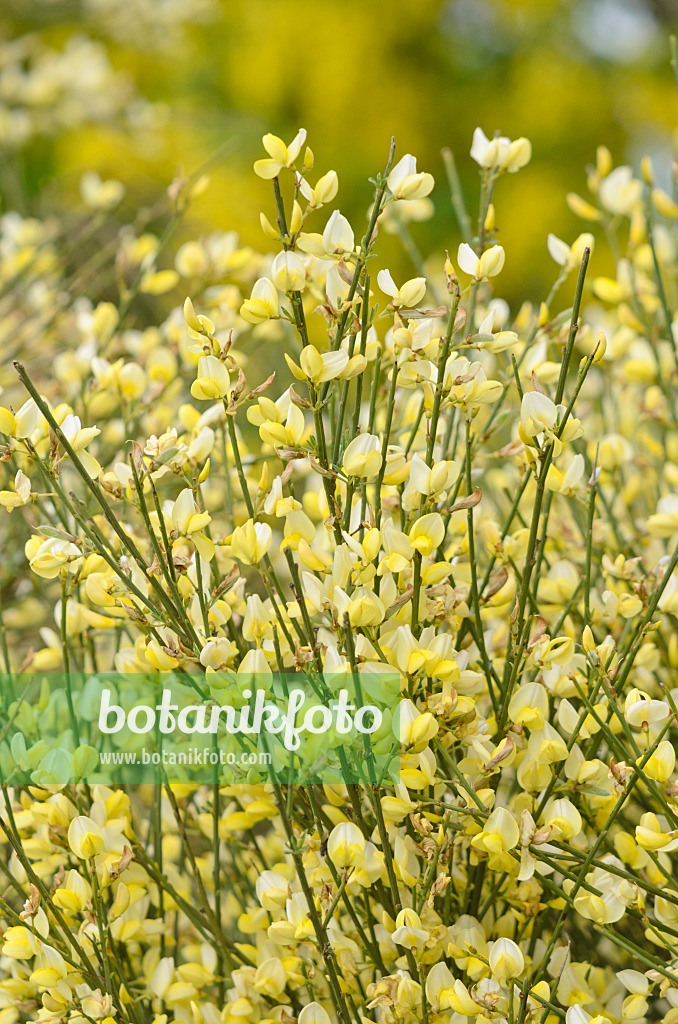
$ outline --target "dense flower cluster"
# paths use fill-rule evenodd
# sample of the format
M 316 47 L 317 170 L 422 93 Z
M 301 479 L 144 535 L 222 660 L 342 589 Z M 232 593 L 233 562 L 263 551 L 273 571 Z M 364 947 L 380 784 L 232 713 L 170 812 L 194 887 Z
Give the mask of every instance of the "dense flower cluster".
M 156 50 L 169 50 L 174 46 L 183 44 L 186 27 L 196 24 L 211 24 L 218 18 L 218 0 L 194 0 L 189 6 L 181 0 L 137 0 L 132 4 L 115 0 L 84 0 L 83 4 L 85 17 L 100 31 L 107 33 L 111 39 L 152 52 Z
M 303 129 L 290 143 L 269 134 L 254 169 L 273 198 L 260 219 L 269 251 L 257 253 L 222 232 L 183 244 L 163 269 L 159 238 L 127 225 L 114 254 L 120 303 L 72 301 L 47 226 L 8 214 L 2 222 L 1 275 L 22 280 L 13 313 L 19 330 L 25 310 L 63 297 L 62 347 L 54 363 L 54 379 L 17 363 L 21 390 L 5 375 L 0 421 L 5 518 L 21 562 L 2 626 L 4 669 L 160 672 L 180 667 L 236 692 L 255 671 L 400 675 L 398 785 L 281 787 L 247 777 L 229 786 L 120 788 L 3 785 L 2 1022 L 285 1024 L 539 1021 L 544 1024 L 678 1019 L 678 897 L 675 881 L 678 811 L 675 765 L 678 583 L 678 320 L 674 317 L 677 206 L 645 160 L 640 179 L 601 148 L 588 180 L 590 198 L 568 197 L 589 230 L 574 240 L 543 239 L 554 265 L 554 287 L 542 303 L 512 310 L 495 292 L 506 257 L 495 230 L 495 190 L 531 159 L 527 139 L 488 138 L 478 128 L 471 149 L 482 181 L 477 225 L 460 215 L 463 241 L 453 253 L 398 281 L 375 257 L 379 227 L 431 213 L 432 176 L 392 150 L 359 230 L 340 213 L 337 174 L 317 172 Z M 162 324 L 136 328 L 130 314 L 139 295 L 178 297 Z M 121 196 L 119 184 L 90 179 L 82 193 L 100 213 Z M 614 250 L 614 274 L 596 275 L 594 247 L 600 228 Z M 18 631 L 41 623 L 39 643 L 23 648 Z M 175 203 L 203 184 L 180 182 L 171 188 Z
M 83 34 L 70 36 L 60 49 L 49 45 L 37 33 L 0 41 L 0 141 L 5 149 L 11 150 L 21 147 L 36 137 L 49 136 L 87 124 L 109 122 L 115 120 L 129 124 L 152 117 L 152 104 L 135 95 L 133 84 L 128 76 L 114 69 L 103 44 Z

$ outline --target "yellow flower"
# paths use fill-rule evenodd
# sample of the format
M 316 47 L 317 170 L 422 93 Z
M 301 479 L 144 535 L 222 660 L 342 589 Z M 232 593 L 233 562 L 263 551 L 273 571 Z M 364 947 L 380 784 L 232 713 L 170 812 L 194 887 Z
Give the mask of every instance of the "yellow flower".
M 429 932 L 422 925 L 420 917 L 414 910 L 407 908 L 399 912 L 396 919 L 396 927 L 391 936 L 392 940 L 396 943 L 412 950 L 418 950 L 429 940 Z
M 458 464 L 452 460 L 441 461 L 429 467 L 419 453 L 415 452 L 409 465 L 409 479 L 402 498 L 403 508 L 407 511 L 414 511 L 419 508 L 422 494 L 429 497 L 438 497 L 454 485 L 459 476 L 460 468 Z
M 288 879 L 279 873 L 271 870 L 265 870 L 257 876 L 255 887 L 257 897 L 263 909 L 271 911 L 284 908 L 288 899 L 289 887 Z
M 191 488 L 184 488 L 174 503 L 171 514 L 173 524 L 180 534 L 190 535 L 203 529 L 209 523 L 211 518 L 208 513 L 202 512 L 197 508 Z
M 267 397 L 259 397 L 257 405 L 253 405 L 248 410 L 247 415 L 248 421 L 259 427 L 259 433 L 261 440 L 275 448 L 284 447 L 295 447 L 301 443 L 305 430 L 305 422 L 303 413 L 300 408 L 291 401 L 289 392 L 285 392 L 275 403 Z
M 579 420 L 570 417 L 560 433 L 560 437 L 556 436 L 559 429 L 558 424 L 565 411 L 565 406 L 555 404 L 548 396 L 538 391 L 524 393 L 521 405 L 521 415 L 519 427 L 519 435 L 526 445 L 532 444 L 535 438 L 540 448 L 547 438 L 553 443 L 554 458 L 562 453 L 563 444 L 580 437 L 583 429 Z
M 44 945 L 37 955 L 34 969 L 30 976 L 31 983 L 43 989 L 54 988 L 67 977 L 68 970 L 66 962 L 59 952 L 51 946 Z
M 61 909 L 71 913 L 82 912 L 91 898 L 91 888 L 78 872 L 70 869 L 66 874 L 63 884 L 54 891 L 53 902 Z
M 102 432 L 96 427 L 83 428 L 79 417 L 70 412 L 62 421 L 60 425 L 62 432 L 74 450 L 88 475 L 93 478 L 97 477 L 101 468 L 96 459 L 87 452 L 86 448 L 93 439 Z
M 208 670 L 217 671 L 222 669 L 231 663 L 234 658 L 237 651 L 237 645 L 232 641 L 223 637 L 217 639 L 209 640 L 203 648 L 200 654 L 200 663 Z
M 214 334 L 215 326 L 212 320 L 202 315 L 197 315 L 191 300 L 188 296 L 185 300 L 183 310 L 184 318 L 189 329 L 194 332 L 195 336 Z
M 268 277 L 257 280 L 252 290 L 251 297 L 245 300 L 240 308 L 240 314 L 243 319 L 252 324 L 256 325 L 271 319 L 279 318 L 279 298 L 275 284 Z
M 506 170 L 510 172 L 515 172 L 526 165 L 531 157 L 531 144 L 527 138 L 521 137 L 513 141 L 503 136 L 496 136 L 489 140 L 481 128 L 477 127 L 474 131 L 470 155 L 481 167 L 487 169 Z
M 228 371 L 224 364 L 214 356 L 209 355 L 200 357 L 198 363 L 197 378 L 191 386 L 191 395 L 198 400 L 213 400 L 223 398 L 228 395 L 230 387 L 230 379 Z
M 432 966 L 426 981 L 426 994 L 432 1009 L 447 1010 L 466 1016 L 475 1016 L 482 1013 L 482 1006 L 474 1001 L 470 995 L 467 988 L 460 979 L 455 979 L 448 967 L 442 960 Z
M 310 381 L 315 385 L 334 379 L 348 379 L 363 371 L 366 365 L 366 359 L 360 355 L 356 355 L 350 358 L 344 349 L 321 353 L 313 346 L 309 345 L 302 350 L 300 357 L 300 365 L 296 364 L 286 352 L 285 358 L 290 369 L 297 379 Z
M 665 853 L 671 852 L 678 847 L 678 835 L 675 830 L 669 830 L 665 819 L 651 812 L 647 812 L 641 815 L 640 824 L 636 826 L 635 835 L 638 845 L 647 850 L 656 851 L 660 850 Z
M 501 382 L 493 380 L 488 380 L 480 362 L 470 362 L 466 358 L 453 355 L 447 362 L 444 373 L 444 389 L 452 403 L 466 409 L 472 410 L 497 400 L 503 391 Z
M 346 598 L 348 616 L 351 626 L 358 627 L 376 626 L 382 622 L 386 613 L 386 609 L 381 598 L 368 588 L 363 586 L 355 589 L 350 598 Z M 335 588 L 335 600 L 338 604 L 339 596 L 339 588 Z
M 0 432 L 16 439 L 22 439 L 31 435 L 36 428 L 38 417 L 38 409 L 33 399 L 31 398 L 24 403 L 16 414 L 4 407 L 0 407 Z
M 510 939 L 502 937 L 493 942 L 489 954 L 489 966 L 493 977 L 501 981 L 511 978 L 519 977 L 524 969 L 524 958 L 520 948 L 515 942 Z
M 523 684 L 515 690 L 509 705 L 509 714 L 511 721 L 518 725 L 522 725 L 535 730 L 543 729 L 548 713 L 548 694 L 544 686 L 536 682 Z
M 26 551 L 31 569 L 38 575 L 46 579 L 55 579 L 64 568 L 72 572 L 75 568 L 74 563 L 82 557 L 82 552 L 76 545 L 67 539 L 55 538 L 47 538 L 40 542 L 40 538 L 33 537 L 26 545 Z M 28 545 L 36 549 L 31 550 Z
M 72 852 L 80 859 L 90 859 L 101 853 L 104 848 L 104 835 L 100 826 L 91 818 L 85 815 L 80 815 L 72 819 L 68 831 L 68 844 Z
M 330 1024 L 330 1017 L 321 1005 L 314 1001 L 305 1005 L 301 1010 L 298 1017 L 298 1024 Z
M 4 506 L 10 512 L 15 508 L 27 504 L 31 499 L 31 485 L 30 481 L 21 470 L 18 470 L 15 476 L 14 485 L 14 491 L 0 491 L 0 505 Z
M 427 284 L 425 278 L 417 278 L 409 280 L 399 288 L 395 284 L 389 270 L 383 270 L 378 273 L 377 281 L 381 290 L 391 297 L 391 305 L 396 309 L 404 307 L 409 308 L 415 307 L 423 299 L 426 292 Z
M 329 836 L 327 847 L 328 854 L 337 868 L 341 869 L 362 864 L 364 857 L 366 845 L 365 839 L 359 828 L 351 822 L 344 822 L 334 827 Z
M 377 476 L 382 465 L 381 440 L 377 435 L 366 433 L 361 433 L 350 442 L 343 454 L 342 467 L 346 474 L 364 479 L 371 479 Z
M 338 256 L 353 252 L 355 245 L 354 233 L 348 220 L 336 209 L 330 216 L 322 235 L 322 241 L 323 255 Z
M 104 180 L 94 171 L 89 171 L 82 175 L 80 182 L 80 190 L 83 201 L 87 207 L 93 210 L 106 210 L 118 205 L 125 195 L 125 188 L 122 182 L 114 179 Z
M 669 538 L 678 533 L 678 495 L 671 494 L 659 499 L 656 508 L 656 512 L 648 517 L 647 524 L 648 531 L 652 536 L 660 538 Z
M 287 973 L 281 960 L 277 957 L 271 957 L 262 961 L 256 971 L 253 983 L 254 990 L 263 995 L 277 1000 L 282 995 L 287 983 Z
M 11 926 L 5 930 L 3 938 L 2 954 L 12 959 L 27 960 L 37 954 L 42 947 L 40 940 L 33 932 L 22 926 Z
M 531 756 L 541 764 L 550 765 L 567 758 L 568 754 L 567 745 L 554 727 L 546 720 L 542 729 L 532 732 L 528 744 L 528 750 Z
M 434 512 L 421 517 L 414 523 L 409 532 L 409 538 L 411 547 L 425 557 L 433 553 L 443 541 L 445 529 L 441 514 Z
M 647 997 L 650 991 L 650 983 L 648 977 L 639 971 L 628 969 L 617 972 L 617 977 L 630 994 L 624 1000 L 622 1007 L 622 1012 L 624 1020 L 641 1020 L 646 1016 L 648 1005 Z
M 302 194 L 309 201 L 309 210 L 316 209 L 325 204 L 332 201 L 336 196 L 338 189 L 338 178 L 337 174 L 334 170 L 331 170 L 322 175 L 313 189 L 307 181 L 297 174 L 297 184 Z
M 554 838 L 561 838 L 568 842 L 582 831 L 582 818 L 574 804 L 566 798 L 561 798 L 549 801 L 544 811 L 543 817 L 545 824 L 552 829 Z
M 666 702 L 650 698 L 649 695 L 634 687 L 626 696 L 624 706 L 626 720 L 633 728 L 645 728 L 649 725 L 654 725 L 665 720 L 670 715 L 670 709 Z
M 410 699 L 406 698 L 400 701 L 397 714 L 394 719 L 394 731 L 401 745 L 413 753 L 418 753 L 426 747 L 431 739 L 437 735 L 439 727 L 438 723 L 434 716 L 428 711 L 421 713 Z
M 430 173 L 416 171 L 416 158 L 410 154 L 406 154 L 393 168 L 387 177 L 387 185 L 395 200 L 415 200 L 423 198 L 431 192 L 434 186 L 434 179 Z
M 200 511 L 197 505 L 191 488 L 184 488 L 173 504 L 170 514 L 170 518 L 174 529 L 179 535 L 190 537 L 201 557 L 208 561 L 214 556 L 214 546 L 211 540 L 200 532 L 211 522 L 211 516 L 206 512 Z
M 269 157 L 256 161 L 254 165 L 254 171 L 260 178 L 269 179 L 277 177 L 282 169 L 292 167 L 298 156 L 306 140 L 306 129 L 300 129 L 290 144 L 286 146 L 280 138 L 270 133 L 263 136 L 262 142 Z
M 470 275 L 474 281 L 480 281 L 489 277 L 498 275 L 502 270 L 505 259 L 504 249 L 498 245 L 492 246 L 479 257 L 467 243 L 461 243 L 458 250 L 457 261 L 461 270 Z
M 309 545 L 315 537 L 316 530 L 314 525 L 310 518 L 301 510 L 291 512 L 285 517 L 284 530 L 284 537 L 279 550 L 283 550 L 287 547 L 294 551 L 298 549 L 301 542 L 304 541 Z
M 266 607 L 257 594 L 248 595 L 242 626 L 243 637 L 249 641 L 259 641 L 272 635 L 272 614 Z
M 301 504 L 297 499 L 283 495 L 283 485 L 282 478 L 279 476 L 274 479 L 264 502 L 264 513 L 267 515 L 274 515 L 278 518 L 284 517 L 293 511 L 299 511 L 301 508 Z M 293 444 L 295 441 L 286 441 L 283 443 Z
M 561 470 L 552 463 L 549 468 L 546 480 L 546 485 L 548 489 L 563 494 L 572 495 L 583 477 L 585 464 L 583 455 L 579 453 L 575 455 L 566 470 Z
M 520 838 L 519 827 L 512 813 L 507 808 L 499 806 L 495 809 L 488 818 L 485 824 L 485 828 L 477 835 L 472 838 L 471 842 L 473 847 L 491 854 L 498 854 L 505 853 L 513 849 L 518 843 Z
M 632 168 L 628 166 L 621 166 L 614 169 L 604 177 L 599 186 L 599 196 L 602 204 L 610 213 L 629 216 L 642 200 L 642 182 L 638 179 L 634 178 Z
M 668 782 L 675 769 L 676 761 L 676 753 L 673 744 L 668 740 L 662 740 L 658 745 L 655 751 L 646 762 L 644 768 L 644 772 L 651 778 L 664 784 Z
M 588 232 L 579 235 L 577 239 L 570 246 L 552 233 L 548 234 L 547 245 L 549 253 L 556 263 L 569 270 L 580 265 L 583 257 L 584 249 L 589 248 L 592 252 L 596 241 L 594 236 Z
M 231 536 L 230 543 L 232 555 L 245 564 L 250 565 L 259 563 L 270 547 L 272 535 L 271 527 L 264 523 L 256 523 L 251 519 L 236 529 Z
M 276 289 L 286 292 L 295 291 L 302 291 L 306 285 L 306 274 L 303 261 L 295 252 L 283 251 L 275 257 L 272 267 L 272 281 Z

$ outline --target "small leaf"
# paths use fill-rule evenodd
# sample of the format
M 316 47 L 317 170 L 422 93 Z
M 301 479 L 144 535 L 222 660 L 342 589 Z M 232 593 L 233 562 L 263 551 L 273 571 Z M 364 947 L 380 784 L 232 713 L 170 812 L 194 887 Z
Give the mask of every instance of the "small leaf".
M 81 545 L 81 540 L 76 536 L 67 533 L 49 525 L 41 525 L 37 528 L 39 533 L 46 537 L 62 540 L 66 540 L 75 544 Z
M 167 449 L 158 456 L 158 457 L 154 462 L 155 467 L 163 466 L 172 460 L 179 452 L 179 447 L 175 446 Z

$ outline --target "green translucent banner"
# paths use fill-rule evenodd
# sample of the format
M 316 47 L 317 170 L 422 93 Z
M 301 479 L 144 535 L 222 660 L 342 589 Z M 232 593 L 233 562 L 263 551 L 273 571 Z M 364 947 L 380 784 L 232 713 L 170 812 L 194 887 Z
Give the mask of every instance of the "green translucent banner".
M 283 675 L 239 675 L 235 673 L 91 674 L 33 673 L 0 676 L 0 770 L 5 783 L 49 786 L 79 782 L 113 784 L 168 783 L 325 783 L 368 784 L 386 779 L 397 781 L 400 767 L 398 725 L 399 678 L 393 674 L 325 675 L 308 672 Z

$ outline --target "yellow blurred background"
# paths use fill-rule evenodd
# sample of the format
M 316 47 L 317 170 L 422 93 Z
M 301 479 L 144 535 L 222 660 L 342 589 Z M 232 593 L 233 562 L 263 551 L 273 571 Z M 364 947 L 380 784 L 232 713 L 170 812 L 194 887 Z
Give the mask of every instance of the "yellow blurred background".
M 4 206 L 38 214 L 72 205 L 84 169 L 124 181 L 130 203 L 148 203 L 160 196 L 180 166 L 190 173 L 221 151 L 209 188 L 192 209 L 180 233 L 193 236 L 214 228 L 236 228 L 244 242 L 263 246 L 258 211 L 272 207 L 268 186 L 252 174 L 252 162 L 262 155 L 260 136 L 268 130 L 289 139 L 303 125 L 315 155 L 317 174 L 334 167 L 341 183 L 337 204 L 360 232 L 371 195 L 368 179 L 383 167 L 392 134 L 399 154 L 411 152 L 436 179 L 434 220 L 410 226 L 416 246 L 425 254 L 453 250 L 459 241 L 441 157 L 442 146 L 453 149 L 471 210 L 477 199 L 478 175 L 468 152 L 474 127 L 532 139 L 534 159 L 526 170 L 502 181 L 497 201 L 497 225 L 508 256 L 501 288 L 506 297 L 539 298 L 553 275 L 544 244 L 547 229 L 570 240 L 584 227 L 566 207 L 565 193 L 585 190 L 585 165 L 594 162 L 597 144 L 608 145 L 616 163 L 632 162 L 647 151 L 667 178 L 678 99 L 669 63 L 668 35 L 678 12 L 675 0 L 218 0 L 5 0 L 0 26 L 0 182 Z M 387 239 L 386 254 L 394 270 L 412 270 L 398 239 Z M 43 61 L 42 78 L 22 91 Z M 93 110 L 77 110 L 79 102 L 91 98 Z M 28 124 L 15 113 L 24 105 Z

